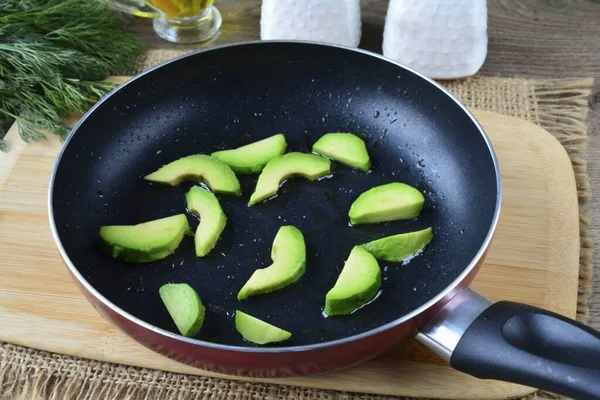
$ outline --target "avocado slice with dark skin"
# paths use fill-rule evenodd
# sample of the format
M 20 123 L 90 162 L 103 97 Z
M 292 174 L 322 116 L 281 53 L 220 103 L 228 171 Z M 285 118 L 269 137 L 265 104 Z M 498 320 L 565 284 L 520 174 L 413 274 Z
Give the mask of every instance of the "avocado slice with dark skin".
M 274 158 L 283 155 L 287 147 L 287 143 L 284 134 L 279 134 L 245 145 L 235 149 L 219 151 L 212 153 L 211 156 L 226 164 L 237 174 L 256 174 L 261 172 L 269 161 Z
M 167 164 L 143 178 L 151 182 L 175 186 L 184 181 L 203 181 L 213 192 L 231 195 L 239 196 L 241 192 L 240 184 L 235 174 L 228 165 L 218 160 L 207 155 L 198 154 L 184 157 Z
M 160 287 L 159 294 L 163 302 L 179 331 L 183 336 L 192 337 L 196 335 L 202 327 L 205 316 L 205 308 L 198 294 L 192 287 L 185 283 L 169 283 Z
M 236 329 L 247 341 L 261 345 L 288 340 L 292 335 L 291 333 L 243 312 L 236 310 L 235 323 Z
M 173 253 L 179 246 L 184 236 L 191 231 L 185 213 L 133 225 L 118 225 L 102 226 L 98 232 L 105 251 L 112 257 L 131 263 L 146 263 L 162 259 Z
M 416 218 L 420 213 L 424 204 L 424 196 L 416 189 L 404 183 L 395 182 L 389 184 L 378 186 L 370 189 L 364 192 L 353 202 L 349 211 L 350 221 L 352 225 L 376 223 Z
M 253 205 L 264 200 L 271 198 L 277 194 L 281 182 L 293 176 L 299 176 L 311 180 L 321 178 L 331 173 L 331 162 L 329 159 L 312 154 L 293 152 L 272 159 L 268 162 L 259 176 L 254 193 L 252 194 L 248 204 Z
M 216 196 L 206 189 L 194 185 L 186 194 L 187 207 L 190 212 L 200 216 L 200 222 L 197 228 L 195 236 L 195 249 L 197 257 L 204 257 L 215 247 L 216 243 L 224 229 L 226 225 L 227 219 Z
M 325 307 L 324 311 L 328 316 L 345 315 L 350 314 L 367 303 L 373 300 L 380 289 L 381 285 L 381 271 L 378 263 L 374 256 L 359 246 L 355 246 L 352 250 L 333 288 L 326 294 Z
M 337 161 L 363 171 L 369 171 L 371 164 L 369 155 L 363 140 L 354 134 L 348 133 L 328 133 L 321 137 L 313 146 L 313 152 L 324 155 Z
M 363 244 L 361 247 L 370 252 L 376 259 L 392 262 L 407 262 L 419 253 L 432 240 L 433 236 L 432 228 L 427 228 L 422 230 L 394 235 L 386 237 Z
M 295 282 L 305 273 L 306 265 L 306 248 L 304 238 L 300 230 L 293 226 L 282 226 L 279 230 L 274 240 L 271 253 L 273 263 L 268 267 L 256 270 L 242 288 L 238 294 L 238 300 L 243 300 L 249 297 L 272 292 L 283 288 Z

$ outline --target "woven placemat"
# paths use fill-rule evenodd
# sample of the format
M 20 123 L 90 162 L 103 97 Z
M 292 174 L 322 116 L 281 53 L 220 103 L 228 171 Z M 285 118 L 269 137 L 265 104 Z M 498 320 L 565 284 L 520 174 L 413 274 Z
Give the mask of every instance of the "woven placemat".
M 47 400 L 120 399 L 135 400 L 144 399 L 179 400 L 206 399 L 232 399 L 239 400 L 262 399 L 344 400 L 351 399 L 374 400 L 392 399 L 392 397 L 331 391 L 270 384 L 252 383 L 186 375 L 118 365 L 45 352 L 0 342 L 0 396 L 7 400 Z M 590 197 L 590 190 L 584 157 L 588 100 L 593 83 L 593 79 L 541 80 L 475 77 L 469 79 L 441 82 L 469 107 L 492 111 L 521 118 L 539 124 L 555 136 L 566 149 L 573 163 L 580 203 L 580 227 L 581 243 L 579 291 L 577 313 L 578 320 L 586 323 L 589 315 L 588 300 L 591 293 L 592 273 L 592 250 L 588 231 L 590 223 L 585 204 Z M 185 52 L 157 50 L 147 53 L 139 59 L 132 73 L 137 73 Z M 532 399 L 558 398 L 548 393 L 538 392 L 527 398 Z

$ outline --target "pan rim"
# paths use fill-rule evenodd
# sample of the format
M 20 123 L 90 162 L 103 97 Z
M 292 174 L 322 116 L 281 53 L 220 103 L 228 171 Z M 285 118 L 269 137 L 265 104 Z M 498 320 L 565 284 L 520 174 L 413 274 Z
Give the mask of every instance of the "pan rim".
M 297 40 L 256 40 L 216 46 L 191 52 L 166 61 L 136 75 L 126 82 L 118 86 L 101 99 L 85 114 L 73 128 L 65 140 L 54 164 L 49 184 L 48 195 L 48 214 L 52 235 L 62 259 L 71 273 L 88 293 L 117 315 L 140 327 L 172 340 L 216 350 L 245 353 L 264 353 L 305 352 L 352 343 L 389 330 L 410 320 L 423 313 L 439 302 L 459 286 L 479 263 L 488 249 L 497 226 L 501 209 L 502 185 L 499 163 L 490 138 L 470 110 L 448 90 L 432 79 L 405 65 L 368 50 L 321 42 Z M 62 157 L 72 138 L 93 112 L 116 93 L 135 81 L 165 66 L 195 55 L 231 47 L 256 46 L 262 44 L 296 44 L 329 47 L 358 53 L 384 61 L 414 74 L 438 89 L 458 105 L 471 120 L 483 138 L 492 159 L 496 178 L 496 201 L 494 213 L 489 229 L 479 249 L 463 272 L 441 291 L 424 304 L 399 318 L 362 333 L 330 341 L 306 345 L 273 347 L 255 347 L 220 344 L 183 336 L 152 325 L 129 313 L 112 303 L 85 279 L 70 259 L 59 237 L 54 216 L 53 204 L 54 184 L 56 176 Z

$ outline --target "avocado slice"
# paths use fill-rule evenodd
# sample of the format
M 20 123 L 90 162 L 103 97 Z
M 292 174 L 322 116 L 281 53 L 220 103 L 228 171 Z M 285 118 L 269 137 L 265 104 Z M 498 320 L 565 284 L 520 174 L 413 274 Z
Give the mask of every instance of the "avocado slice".
M 160 297 L 181 334 L 187 337 L 195 336 L 201 328 L 205 317 L 205 308 L 198 294 L 192 287 L 185 283 L 169 283 L 160 287 L 159 292 Z
M 190 212 L 200 216 L 200 222 L 197 228 L 195 236 L 195 249 L 197 257 L 204 257 L 213 249 L 216 243 L 225 227 L 227 219 L 222 209 L 216 196 L 206 189 L 194 185 L 186 194 L 187 207 Z
M 310 180 L 314 180 L 325 176 L 331 173 L 331 163 L 329 159 L 312 154 L 301 153 L 297 152 L 292 152 L 272 159 L 268 162 L 259 176 L 254 193 L 252 194 L 248 204 L 252 205 L 276 195 L 282 181 L 292 176 L 300 176 Z
M 418 190 L 404 183 L 397 182 L 375 187 L 363 192 L 353 203 L 349 211 L 350 222 L 354 225 L 383 222 L 416 218 L 420 213 L 424 204 L 424 197 Z
M 283 155 L 287 147 L 287 143 L 284 134 L 278 134 L 262 140 L 230 150 L 217 151 L 210 155 L 226 164 L 237 174 L 255 174 L 261 172 L 270 159 Z
M 379 265 L 373 255 L 359 246 L 355 246 L 352 250 L 333 288 L 326 294 L 325 313 L 330 316 L 350 314 L 373 299 L 381 287 L 381 273 Z
M 163 166 L 154 172 L 144 177 L 147 181 L 175 186 L 184 181 L 192 180 L 197 181 L 202 181 L 208 185 L 213 192 L 234 195 L 240 195 L 241 191 L 239 182 L 235 174 L 230 167 L 218 160 L 207 155 L 196 154 L 184 157 Z
M 236 310 L 235 323 L 237 331 L 248 341 L 254 343 L 262 345 L 264 344 L 284 341 L 290 338 L 292 335 L 291 333 L 268 323 L 238 310 Z
M 427 228 L 422 230 L 389 236 L 363 244 L 361 247 L 371 253 L 375 258 L 391 262 L 404 262 L 410 259 L 416 255 L 432 240 L 433 236 L 432 228 Z
M 356 135 L 349 133 L 328 133 L 321 137 L 313 146 L 313 152 L 324 155 L 344 164 L 367 172 L 371 167 L 370 159 L 364 141 Z
M 165 258 L 177 249 L 185 234 L 189 232 L 190 228 L 185 214 L 177 214 L 177 215 L 133 225 L 118 225 L 102 226 L 99 231 L 101 241 L 108 253 L 114 258 L 133 263 L 146 263 Z
M 293 226 L 282 226 L 279 230 L 274 240 L 271 253 L 271 257 L 273 262 L 269 267 L 255 270 L 253 274 L 242 288 L 237 296 L 238 300 L 243 300 L 249 297 L 272 292 L 285 287 L 295 282 L 305 273 L 306 263 L 306 250 L 304 238 L 300 230 Z

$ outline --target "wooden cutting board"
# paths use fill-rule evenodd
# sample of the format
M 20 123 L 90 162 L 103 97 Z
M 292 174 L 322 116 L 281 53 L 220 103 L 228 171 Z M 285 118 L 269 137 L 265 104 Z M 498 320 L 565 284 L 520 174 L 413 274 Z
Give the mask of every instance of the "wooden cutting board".
M 47 217 L 47 188 L 51 170 L 61 143 L 54 138 L 40 143 L 22 144 L 14 127 L 6 135 L 11 151 L 0 156 L 0 340 L 53 352 L 124 364 L 206 376 L 224 376 L 188 367 L 153 353 L 130 339 L 99 316 L 75 286 L 62 263 L 52 238 Z M 561 145 L 547 132 L 538 126 L 515 118 L 476 110 L 476 115 L 490 136 L 498 154 L 504 185 L 504 200 L 498 229 L 485 264 L 474 283 L 475 288 L 494 300 L 507 299 L 544 307 L 572 318 L 576 314 L 579 250 L 578 207 L 574 176 L 570 160 Z M 503 398 L 524 395 L 533 389 L 506 383 L 479 380 L 453 370 L 444 362 L 412 340 L 379 359 L 346 370 L 319 376 L 279 379 L 248 379 L 259 381 L 338 390 L 422 397 L 449 398 Z

